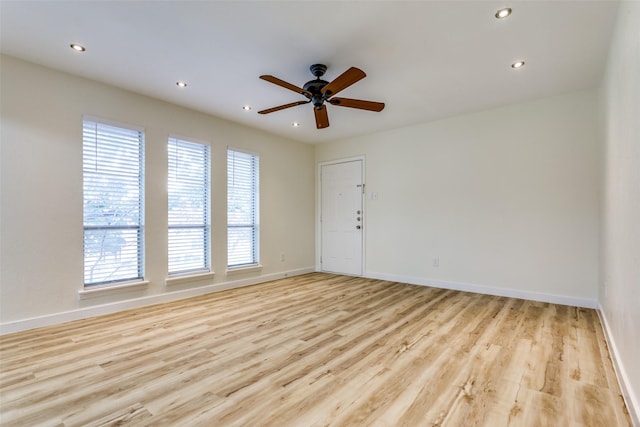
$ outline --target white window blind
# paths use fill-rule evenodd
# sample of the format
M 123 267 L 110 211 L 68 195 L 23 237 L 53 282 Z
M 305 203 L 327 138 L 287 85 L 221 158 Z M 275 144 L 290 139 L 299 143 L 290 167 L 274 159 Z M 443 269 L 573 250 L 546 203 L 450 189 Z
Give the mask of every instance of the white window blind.
M 210 186 L 210 149 L 208 145 L 170 138 L 168 142 L 168 264 L 169 274 L 179 274 L 191 272 L 209 271 L 209 243 L 210 227 L 209 216 Z
M 255 155 L 229 149 L 227 161 L 227 179 L 228 183 L 227 194 L 227 213 L 228 231 L 227 235 L 228 253 L 228 267 L 236 267 L 254 265 L 258 264 L 259 208 L 259 158 Z
M 143 241 L 144 169 L 143 165 L 144 135 L 142 131 L 113 126 L 89 120 L 83 120 L 83 194 L 84 240 L 84 280 L 85 286 L 132 280 L 143 278 Z

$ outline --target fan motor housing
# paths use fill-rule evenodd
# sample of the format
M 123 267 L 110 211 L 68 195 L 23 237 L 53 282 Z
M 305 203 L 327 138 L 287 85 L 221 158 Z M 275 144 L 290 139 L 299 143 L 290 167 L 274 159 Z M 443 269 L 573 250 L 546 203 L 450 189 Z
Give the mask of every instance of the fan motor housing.
M 312 80 L 304 84 L 303 89 L 315 95 L 316 94 L 320 94 L 323 87 L 325 87 L 329 82 L 319 79 L 315 79 L 317 80 Z

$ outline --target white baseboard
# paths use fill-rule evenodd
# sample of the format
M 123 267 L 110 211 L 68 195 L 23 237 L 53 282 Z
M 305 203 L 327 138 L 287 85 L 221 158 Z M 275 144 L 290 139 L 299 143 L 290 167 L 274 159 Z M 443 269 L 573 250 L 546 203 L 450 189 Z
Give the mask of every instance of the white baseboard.
M 605 314 L 600 304 L 598 304 L 597 310 L 603 329 L 604 333 L 620 388 L 634 427 L 640 427 L 640 401 L 634 391 L 619 354 L 614 338 L 612 334 Z
M 530 291 L 525 291 L 503 288 L 497 288 L 474 284 L 444 281 L 430 280 L 429 279 L 404 276 L 391 275 L 382 273 L 368 272 L 365 277 L 370 278 L 425 286 L 469 292 L 522 299 L 565 305 L 588 308 L 597 308 L 597 299 L 584 298 L 554 294 L 549 294 Z
M 228 281 L 199 287 L 176 291 L 171 291 L 160 294 L 148 296 L 112 303 L 83 308 L 26 319 L 0 324 L 0 335 L 6 334 L 73 321 L 145 306 L 188 298 L 239 287 L 247 286 L 278 279 L 315 272 L 315 267 L 306 268 Z

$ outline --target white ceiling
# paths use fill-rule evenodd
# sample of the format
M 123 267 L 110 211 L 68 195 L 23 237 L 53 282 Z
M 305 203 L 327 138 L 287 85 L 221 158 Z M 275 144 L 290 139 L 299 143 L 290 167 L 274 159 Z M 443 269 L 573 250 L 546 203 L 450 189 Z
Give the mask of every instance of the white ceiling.
M 419 123 L 459 114 L 598 86 L 602 77 L 617 6 L 616 1 L 310 1 L 0 1 L 2 53 L 178 104 L 296 140 L 314 143 Z M 311 104 L 262 115 L 256 111 L 304 99 L 301 95 L 258 79 L 260 74 L 270 74 L 298 86 L 313 78 L 307 67 L 315 63 L 325 63 L 329 68 L 323 79 L 331 81 L 352 65 L 366 71 L 367 77 L 339 94 L 344 97 L 386 102 L 386 109 L 378 113 L 328 105 L 330 128 L 317 131 Z M 504 5 L 514 9 L 508 19 L 497 20 L 493 14 Z M 70 42 L 86 45 L 86 53 L 72 52 Z M 524 69 L 514 70 L 509 65 L 520 58 L 526 61 Z M 179 79 L 189 83 L 184 90 L 175 85 Z M 249 113 L 241 109 L 246 103 L 254 108 Z M 297 129 L 290 125 L 295 121 L 302 123 Z

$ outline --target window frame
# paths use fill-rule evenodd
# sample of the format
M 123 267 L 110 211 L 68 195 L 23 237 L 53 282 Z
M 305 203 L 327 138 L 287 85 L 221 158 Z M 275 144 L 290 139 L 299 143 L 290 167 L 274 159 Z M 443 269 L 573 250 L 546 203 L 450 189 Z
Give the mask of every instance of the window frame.
M 94 290 L 102 288 L 117 287 L 127 284 L 143 282 L 145 274 L 145 128 L 86 115 L 82 115 L 82 140 L 83 148 L 82 152 L 83 214 L 83 289 L 88 290 Z M 91 202 L 91 192 L 98 192 L 101 188 L 95 183 L 89 190 L 88 183 L 93 177 L 96 181 L 100 178 L 111 180 L 110 186 L 102 188 L 103 192 L 122 183 L 115 178 L 118 173 L 98 173 L 99 130 L 103 126 L 102 149 L 118 148 L 116 144 L 104 140 L 117 138 L 117 134 L 137 134 L 137 159 L 137 212 L 132 216 L 137 218 L 137 223 L 133 224 L 109 225 L 96 225 L 86 224 L 91 221 L 87 211 L 88 202 Z M 109 230 L 124 232 L 128 230 L 136 230 L 135 244 L 135 266 L 136 274 L 109 280 L 102 280 L 96 281 L 88 280 L 87 271 L 88 254 L 87 249 L 87 232 L 98 231 L 104 231 L 103 244 Z M 87 168 L 87 159 L 92 155 L 87 150 L 87 144 L 95 143 L 95 170 L 92 174 Z M 88 127 L 94 127 L 94 140 L 87 139 L 85 133 Z M 112 204 L 108 206 L 111 210 L 124 209 L 130 205 L 122 204 Z M 113 128 L 117 131 L 109 133 L 103 128 Z M 120 257 L 117 249 L 113 255 L 116 260 Z M 97 266 L 102 258 L 101 254 L 93 267 Z M 105 156 L 104 161 L 109 161 L 108 157 L 116 158 L 114 155 Z M 118 241 L 120 252 L 123 245 Z M 121 173 L 125 168 L 116 170 Z M 123 237 L 119 236 L 118 238 L 127 241 Z M 103 247 L 100 252 L 105 252 Z M 125 145 L 119 148 L 124 149 Z
M 253 269 L 260 266 L 260 155 L 257 153 L 232 147 L 227 147 L 227 166 L 226 170 L 227 174 L 227 271 Z M 231 195 L 230 158 L 230 153 L 238 153 L 238 154 L 251 157 L 252 169 L 251 175 L 253 179 L 250 184 L 252 191 L 252 202 L 253 206 L 252 213 L 253 220 L 251 224 L 246 223 L 240 224 L 232 224 L 230 220 L 230 199 Z M 230 229 L 250 228 L 253 238 L 250 245 L 251 259 L 249 262 L 244 262 L 231 264 L 230 261 L 232 254 L 230 248 Z
M 211 239 L 211 198 L 212 194 L 211 189 L 211 154 L 212 150 L 210 144 L 190 138 L 174 135 L 169 135 L 167 142 L 167 216 L 168 233 L 167 238 L 167 273 L 169 278 L 173 278 L 190 275 L 206 274 L 212 272 Z M 204 223 L 200 225 L 187 224 L 171 225 L 171 215 L 170 211 L 171 195 L 171 149 L 170 145 L 172 140 L 178 142 L 194 145 L 201 146 L 204 150 L 205 173 L 203 178 L 204 200 L 204 212 L 202 212 Z M 195 229 L 203 230 L 203 248 L 202 258 L 204 265 L 201 267 L 171 271 L 171 241 L 170 234 L 172 229 L 176 230 L 180 229 L 184 230 Z

